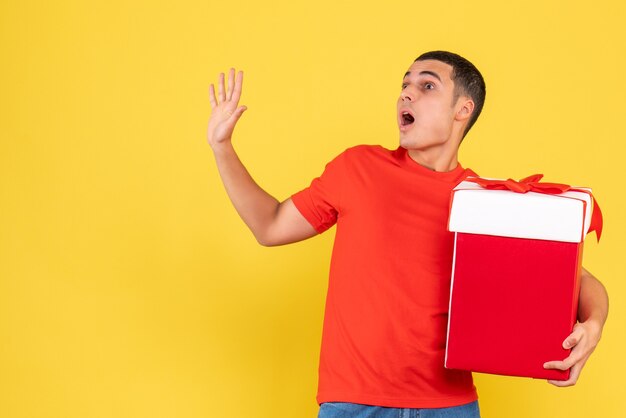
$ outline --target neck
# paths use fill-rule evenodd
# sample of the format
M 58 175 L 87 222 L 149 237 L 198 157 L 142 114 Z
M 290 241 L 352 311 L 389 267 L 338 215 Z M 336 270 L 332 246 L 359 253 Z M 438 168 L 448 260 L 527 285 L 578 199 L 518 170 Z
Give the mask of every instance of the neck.
M 458 164 L 458 154 L 457 150 L 450 151 L 439 148 L 419 150 L 421 149 L 409 149 L 407 150 L 409 157 L 422 166 L 437 172 L 446 172 L 454 170 Z

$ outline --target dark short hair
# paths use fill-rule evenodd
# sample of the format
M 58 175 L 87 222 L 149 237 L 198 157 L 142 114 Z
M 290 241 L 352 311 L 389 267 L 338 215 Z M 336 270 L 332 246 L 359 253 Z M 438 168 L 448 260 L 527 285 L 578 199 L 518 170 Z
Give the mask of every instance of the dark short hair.
M 452 66 L 451 78 L 454 83 L 454 104 L 461 95 L 465 95 L 471 98 L 474 102 L 475 106 L 464 133 L 463 138 L 474 124 L 481 112 L 484 104 L 486 93 L 486 88 L 484 80 L 480 72 L 471 62 L 457 54 L 445 51 L 430 51 L 420 55 L 415 61 L 432 60 L 437 60 L 443 62 Z

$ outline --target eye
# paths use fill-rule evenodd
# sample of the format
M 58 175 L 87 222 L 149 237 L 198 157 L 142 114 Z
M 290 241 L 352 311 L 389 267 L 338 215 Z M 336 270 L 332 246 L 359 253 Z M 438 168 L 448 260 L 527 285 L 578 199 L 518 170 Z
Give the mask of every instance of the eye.
M 434 85 L 431 83 L 430 82 L 426 82 L 424 85 L 424 88 L 429 90 L 434 88 Z
M 406 87 L 406 83 L 403 83 L 402 85 L 402 89 L 404 89 Z

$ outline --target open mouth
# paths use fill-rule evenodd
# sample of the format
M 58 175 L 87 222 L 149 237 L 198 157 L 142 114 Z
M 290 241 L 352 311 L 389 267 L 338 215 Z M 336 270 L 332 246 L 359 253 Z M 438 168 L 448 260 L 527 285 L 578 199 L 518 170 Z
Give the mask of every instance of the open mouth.
M 414 123 L 415 120 L 412 114 L 408 111 L 402 111 L 400 117 L 400 122 L 402 127 L 405 127 L 410 125 Z

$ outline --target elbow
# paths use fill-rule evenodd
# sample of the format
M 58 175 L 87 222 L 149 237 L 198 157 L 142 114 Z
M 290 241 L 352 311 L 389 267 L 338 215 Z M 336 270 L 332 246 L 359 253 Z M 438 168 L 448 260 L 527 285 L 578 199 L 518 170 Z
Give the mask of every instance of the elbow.
M 261 246 L 268 247 L 272 247 L 278 245 L 278 243 L 274 240 L 272 240 L 268 233 L 259 233 L 255 234 L 254 234 L 257 241 Z
M 291 240 L 287 237 L 274 234 L 275 235 L 270 234 L 266 234 L 262 236 L 255 236 L 259 244 L 265 247 L 272 247 L 281 246 L 287 244 L 291 242 L 295 242 L 295 240 Z
M 257 242 L 262 246 L 267 247 L 271 247 L 276 245 L 267 240 L 257 237 Z
M 254 236 L 258 244 L 265 247 L 271 246 L 268 241 L 263 235 L 259 234 L 254 234 Z

